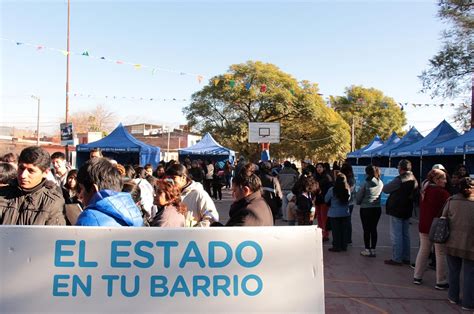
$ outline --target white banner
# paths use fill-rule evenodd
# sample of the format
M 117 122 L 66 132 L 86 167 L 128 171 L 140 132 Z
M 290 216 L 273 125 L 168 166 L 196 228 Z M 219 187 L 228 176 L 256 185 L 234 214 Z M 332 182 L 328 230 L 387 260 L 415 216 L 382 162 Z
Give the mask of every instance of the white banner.
M 100 313 L 113 312 L 135 313 L 154 312 L 189 312 L 198 313 L 221 312 L 301 312 L 324 313 L 324 288 L 321 231 L 314 226 L 303 227 L 191 228 L 181 229 L 137 228 L 57 227 L 31 226 L 0 226 L 0 313 L 27 312 L 96 312 Z

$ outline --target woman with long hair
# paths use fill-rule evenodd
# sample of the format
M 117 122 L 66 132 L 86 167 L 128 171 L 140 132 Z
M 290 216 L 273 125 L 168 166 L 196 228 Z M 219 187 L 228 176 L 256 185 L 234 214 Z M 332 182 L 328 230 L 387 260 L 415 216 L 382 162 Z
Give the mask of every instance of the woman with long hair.
M 329 205 L 324 201 L 324 198 L 329 189 L 332 185 L 332 179 L 330 175 L 326 171 L 323 163 L 317 163 L 316 166 L 316 170 L 314 176 L 319 185 L 321 192 L 320 194 L 316 196 L 315 204 L 316 206 L 316 213 L 318 225 L 323 231 L 323 240 L 324 242 L 329 240 L 329 232 L 326 227 L 327 226 Z
M 155 185 L 155 202 L 158 207 L 158 211 L 151 221 L 151 226 L 164 227 L 185 227 L 186 225 L 187 206 L 181 202 L 181 196 L 180 189 L 170 180 L 158 180 Z
M 328 250 L 334 252 L 347 251 L 348 230 L 349 216 L 350 216 L 349 209 L 350 189 L 346 177 L 343 173 L 337 174 L 334 186 L 330 188 L 325 196 L 325 202 L 330 205 L 328 213 L 332 230 L 333 238 L 333 246 Z
M 444 207 L 442 216 L 449 218 L 450 230 L 450 236 L 446 243 L 447 261 L 449 273 L 449 283 L 448 298 L 451 303 L 461 303 L 463 310 L 474 311 L 474 212 L 474 181 L 468 177 L 464 177 L 460 182 L 460 193 L 453 196 L 447 201 Z M 463 286 L 461 287 L 460 277 L 461 269 L 463 269 Z M 461 302 L 460 295 L 461 289 L 463 298 Z
M 187 207 L 190 214 L 194 219 L 195 224 L 202 226 L 209 226 L 213 223 L 219 221 L 219 215 L 212 199 L 208 193 L 206 192 L 201 184 L 192 180 L 189 176 L 187 168 L 183 165 L 178 163 L 175 163 L 167 169 L 166 172 L 167 177 L 173 180 L 174 184 L 180 189 L 182 201 Z
M 78 198 L 79 193 L 78 189 L 77 176 L 78 171 L 75 169 L 71 169 L 68 173 L 66 178 L 66 182 L 64 185 L 63 190 L 63 194 L 65 201 L 66 204 L 77 204 L 75 203 L 81 204 L 81 203 Z
M 415 263 L 415 267 L 413 283 L 419 285 L 421 284 L 424 271 L 427 265 L 427 261 L 430 254 L 433 243 L 429 239 L 429 231 L 434 218 L 441 216 L 443 207 L 450 195 L 446 188 L 446 175 L 444 171 L 437 169 L 433 169 L 428 173 L 426 182 L 422 186 L 420 205 L 419 230 L 420 246 Z M 434 243 L 436 259 L 436 284 L 435 288 L 439 290 L 444 290 L 448 288 L 446 269 L 446 253 L 445 244 L 438 243 Z
M 356 195 L 355 189 L 356 183 L 355 177 L 353 171 L 352 165 L 350 163 L 346 162 L 345 161 L 340 168 L 340 172 L 341 172 L 346 176 L 348 184 L 350 188 L 350 194 L 351 194 L 349 202 L 349 214 L 350 212 L 348 227 L 348 244 L 352 244 L 352 218 L 351 218 L 354 206 Z M 333 170 L 335 174 L 335 178 L 337 174 L 337 168 L 336 170 L 333 165 Z
M 302 176 L 300 184 L 300 192 L 296 196 L 296 207 L 297 205 L 296 216 L 298 225 L 312 225 L 311 216 L 311 211 L 314 205 L 314 201 L 319 192 L 319 186 L 316 180 L 311 176 Z
M 377 227 L 381 214 L 381 208 L 380 197 L 383 187 L 383 183 L 380 177 L 380 171 L 378 167 L 369 164 L 365 169 L 366 179 L 360 188 L 357 194 L 356 199 L 357 204 L 360 205 L 360 213 L 363 229 L 365 250 L 360 253 L 362 256 L 371 257 L 376 257 L 376 247 L 378 235 L 377 232 Z

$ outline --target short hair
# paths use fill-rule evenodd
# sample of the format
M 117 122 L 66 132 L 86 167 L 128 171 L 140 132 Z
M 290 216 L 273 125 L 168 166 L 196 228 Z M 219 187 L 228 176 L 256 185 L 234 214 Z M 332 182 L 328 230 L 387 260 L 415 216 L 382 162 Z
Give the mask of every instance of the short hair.
M 446 178 L 446 174 L 443 170 L 439 169 L 433 169 L 429 171 L 427 175 L 427 180 L 432 183 L 434 183 L 434 180 L 442 177 Z
M 87 192 L 91 191 L 94 184 L 98 186 L 98 191 L 106 189 L 112 190 L 117 192 L 122 190 L 121 176 L 117 168 L 112 165 L 108 160 L 101 158 L 94 158 L 89 160 L 80 168 L 78 172 L 77 179 L 78 183 L 82 184 Z
M 166 175 L 169 176 L 184 176 L 188 177 L 188 171 L 186 167 L 186 166 L 183 165 L 178 163 L 174 163 L 176 164 L 173 164 L 169 167 L 166 170 Z
M 256 192 L 261 189 L 262 185 L 260 178 L 254 173 L 255 171 L 255 165 L 253 164 L 246 164 L 241 170 L 234 178 L 232 182 L 234 183 L 232 184 L 241 187 L 239 188 L 248 187 L 252 192 Z
M 18 162 L 20 163 L 31 164 L 40 168 L 43 172 L 50 168 L 51 160 L 49 153 L 42 148 L 37 146 L 31 146 L 22 150 L 20 154 Z
M 286 168 L 290 168 L 291 166 L 291 165 L 290 161 L 286 160 L 285 162 L 284 160 L 283 166 Z
M 463 177 L 460 181 L 459 185 L 460 191 L 460 192 L 465 198 L 469 198 L 471 195 L 471 189 L 474 188 L 474 180 L 469 177 Z
M 66 159 L 66 155 L 64 153 L 57 151 L 59 152 L 56 152 L 51 155 L 51 159 L 59 159 L 57 158 L 64 160 Z
M 412 169 L 412 165 L 410 161 L 406 159 L 402 159 L 398 164 L 398 167 L 403 170 L 406 171 L 411 171 Z
M 123 183 L 122 192 L 126 192 L 131 194 L 132 198 L 133 199 L 135 203 L 137 203 L 141 202 L 141 189 L 137 183 L 130 179 L 131 180 L 127 180 Z
M 147 163 L 144 167 L 145 170 L 149 169 L 153 169 L 153 166 L 152 165 L 148 163 L 148 165 Z
M 5 162 L 0 162 L 0 184 L 10 184 L 17 176 L 17 171 L 14 166 L 9 163 Z
M 2 155 L 1 161 L 4 162 L 12 162 L 17 163 L 18 159 L 18 158 L 17 154 L 13 153 L 8 153 L 3 156 Z

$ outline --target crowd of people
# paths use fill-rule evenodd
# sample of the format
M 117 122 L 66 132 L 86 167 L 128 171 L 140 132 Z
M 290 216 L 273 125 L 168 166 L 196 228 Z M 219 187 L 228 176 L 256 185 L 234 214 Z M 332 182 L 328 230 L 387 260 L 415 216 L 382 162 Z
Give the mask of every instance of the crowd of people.
M 352 215 L 354 208 L 358 205 L 363 231 L 364 250 L 359 253 L 364 257 L 373 258 L 377 256 L 377 226 L 382 213 L 381 193 L 389 194 L 385 209 L 390 218 L 390 236 L 392 244 L 392 257 L 384 261 L 386 265 L 400 266 L 407 264 L 414 268 L 413 283 L 420 285 L 430 257 L 436 270 L 436 290 L 448 290 L 449 302 L 461 304 L 464 309 L 474 309 L 474 180 L 470 179 L 468 169 L 461 164 L 450 177 L 443 165 L 435 165 L 420 185 L 411 170 L 411 161 L 401 160 L 398 165 L 399 175 L 384 185 L 378 167 L 369 164 L 365 169 L 366 178 L 357 191 L 353 168 L 349 163 L 338 164 L 302 162 L 300 170 L 288 160 L 281 165 L 267 161 L 254 164 L 241 157 L 235 165 L 229 161 L 193 160 L 162 162 L 154 170 L 152 165 L 123 165 L 103 156 L 99 149 L 92 150 L 88 161 L 78 169 L 70 169 L 63 152 L 50 154 L 40 147 L 33 146 L 24 149 L 19 156 L 10 153 L 2 157 L 0 164 L 0 225 L 51 225 L 161 227 L 271 226 L 279 219 L 290 225 L 318 225 L 322 230 L 323 242 L 333 240 L 329 252 L 344 252 L 352 242 Z M 451 235 L 446 243 L 432 243 L 428 235 L 433 220 L 442 216 L 450 220 Z M 419 250 L 414 264 L 411 265 L 409 225 L 414 209 L 419 204 Z M 230 207 L 228 221 L 221 222 L 215 203 L 222 200 L 222 188 L 232 190 L 233 202 Z

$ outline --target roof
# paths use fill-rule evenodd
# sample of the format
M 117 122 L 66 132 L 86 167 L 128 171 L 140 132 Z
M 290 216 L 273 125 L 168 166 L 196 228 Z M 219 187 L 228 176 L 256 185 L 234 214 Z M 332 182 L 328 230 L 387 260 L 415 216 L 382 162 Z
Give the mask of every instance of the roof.
M 377 135 L 376 135 L 372 141 L 369 144 L 362 148 L 353 152 L 350 153 L 346 156 L 349 158 L 360 158 L 363 153 L 368 152 L 372 150 L 374 150 L 378 148 L 384 144 L 383 140 Z
M 391 135 L 383 145 L 376 148 L 375 149 L 367 150 L 361 153 L 360 157 L 370 157 L 374 156 L 380 151 L 386 147 L 390 145 L 398 143 L 400 140 L 401 139 L 397 136 L 396 132 L 392 132 L 392 134 Z
M 470 154 L 474 154 L 474 129 L 471 129 L 463 134 L 450 140 L 424 147 L 422 151 L 423 155 L 453 155 Z
M 391 151 L 391 156 L 418 156 L 422 155 L 422 150 L 425 146 L 429 146 L 449 140 L 459 136 L 459 133 L 447 122 L 444 120 L 424 138 L 410 145 L 396 149 Z
M 217 143 L 210 133 L 206 133 L 200 141 L 194 145 L 186 148 L 180 149 L 178 151 L 180 155 L 235 155 L 234 151 L 228 148 L 226 148 Z
M 397 142 L 395 144 L 395 142 L 389 145 L 385 145 L 379 150 L 375 152 L 375 156 L 389 156 L 391 151 L 396 149 L 410 145 L 424 138 L 418 130 L 414 127 L 412 127 L 406 135 Z
M 77 145 L 77 152 L 88 152 L 94 148 L 99 148 L 103 151 L 108 152 L 149 152 L 159 150 L 159 148 L 154 146 L 149 145 L 142 142 L 133 137 L 125 128 L 121 123 L 108 135 L 108 136 L 97 141 L 86 144 Z

